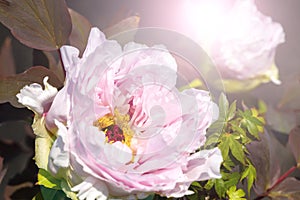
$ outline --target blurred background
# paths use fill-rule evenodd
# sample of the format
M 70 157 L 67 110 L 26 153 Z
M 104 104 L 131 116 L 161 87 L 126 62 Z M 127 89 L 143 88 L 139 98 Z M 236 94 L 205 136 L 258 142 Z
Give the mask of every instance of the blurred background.
M 286 133 L 298 124 L 299 126 L 299 113 L 294 114 L 294 110 L 300 111 L 300 6 L 300 0 L 255 0 L 259 10 L 264 14 L 272 17 L 273 21 L 279 22 L 283 26 L 286 36 L 286 42 L 277 48 L 276 63 L 279 69 L 280 79 L 283 83 L 279 86 L 272 83 L 264 84 L 250 92 L 230 96 L 231 99 L 243 99 L 246 101 L 257 98 L 261 99 L 270 104 L 274 111 L 268 115 L 273 115 L 273 123 L 279 125 L 274 129 L 279 133 Z M 23 108 L 14 108 L 8 103 L 0 104 L 0 156 L 4 158 L 4 165 L 8 166 L 8 170 L 0 186 L 0 200 L 4 193 L 7 195 L 11 194 L 19 188 L 23 188 L 13 195 L 13 199 L 31 199 L 39 188 L 33 185 L 36 181 L 36 177 L 37 169 L 32 159 L 34 155 L 34 137 L 29 125 L 32 119 L 33 113 Z M 150 1 L 140 0 L 128 0 L 124 1 L 116 0 L 67 0 L 68 6 L 84 16 L 90 21 L 92 25 L 104 29 L 129 16 L 136 15 L 140 17 L 140 27 L 158 27 L 175 31 L 183 34 L 189 37 L 193 28 L 190 23 L 186 23 L 188 13 L 183 8 L 183 1 L 177 0 L 154 0 Z M 0 47 L 5 43 L 7 37 L 11 38 L 15 69 L 16 73 L 20 73 L 34 65 L 39 65 L 48 66 L 47 59 L 39 51 L 33 50 L 21 44 L 11 36 L 9 30 L 0 24 Z M 287 134 L 278 134 L 279 140 L 284 144 L 287 138 Z M 279 115 L 279 108 L 286 111 L 284 115 Z M 4 72 L 7 74 L 15 72 Z M 293 109 L 292 113 L 288 112 Z M 25 188 L 29 186 L 32 188 Z

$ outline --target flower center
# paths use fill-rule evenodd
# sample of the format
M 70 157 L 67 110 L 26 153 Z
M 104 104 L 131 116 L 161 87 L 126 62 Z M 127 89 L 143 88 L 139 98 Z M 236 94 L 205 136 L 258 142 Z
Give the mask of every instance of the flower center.
M 129 148 L 130 146 L 131 139 L 133 136 L 134 132 L 131 130 L 129 125 L 130 117 L 128 114 L 122 115 L 116 108 L 114 111 L 114 115 L 111 113 L 105 115 L 94 122 L 94 126 L 96 126 L 105 133 L 107 143 L 113 143 L 119 141 L 126 144 Z

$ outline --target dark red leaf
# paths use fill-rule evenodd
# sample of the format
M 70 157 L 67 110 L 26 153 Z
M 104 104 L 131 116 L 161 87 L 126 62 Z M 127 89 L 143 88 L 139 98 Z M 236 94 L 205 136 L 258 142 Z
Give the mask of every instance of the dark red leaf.
M 78 13 L 71 9 L 69 9 L 72 21 L 72 31 L 70 37 L 69 36 L 70 45 L 77 47 L 80 51 L 81 55 L 85 49 L 88 39 L 89 34 L 92 26 L 88 20 L 84 17 Z
M 59 48 L 64 45 L 68 38 L 71 32 L 72 25 L 71 20 L 66 4 L 64 0 L 17 0 L 1 0 L 0 7 L 0 21 L 11 30 L 12 34 L 21 42 L 26 45 L 33 48 L 43 50 L 55 50 Z
M 290 133 L 289 136 L 288 144 L 298 164 L 300 165 L 300 126 L 296 126 L 298 127 L 293 128 Z
M 17 102 L 16 94 L 26 85 L 28 85 L 32 83 L 38 83 L 42 85 L 43 79 L 46 76 L 50 77 L 49 78 L 49 83 L 54 86 L 57 87 L 61 87 L 63 84 L 57 77 L 53 72 L 46 68 L 41 66 L 35 66 L 37 67 L 32 67 L 23 73 L 12 76 L 6 77 L 0 77 L 0 103 L 10 102 L 13 106 L 18 107 L 23 107 L 22 105 Z
M 15 65 L 12 53 L 11 39 L 7 37 L 4 42 L 1 48 L 0 53 L 0 76 L 5 76 L 14 75 L 16 72 Z

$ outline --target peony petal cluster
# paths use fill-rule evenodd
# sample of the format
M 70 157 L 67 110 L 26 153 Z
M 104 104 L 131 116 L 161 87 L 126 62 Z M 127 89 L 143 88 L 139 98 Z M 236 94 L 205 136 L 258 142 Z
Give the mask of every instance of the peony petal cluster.
M 220 172 L 220 166 L 223 159 L 218 148 L 199 151 L 199 147 L 204 146 L 206 130 L 218 116 L 218 108 L 212 101 L 209 92 L 190 88 L 180 92 L 176 87 L 177 75 L 177 65 L 175 60 L 163 45 L 158 45 L 151 47 L 133 42 L 126 44 L 123 48 L 115 41 L 107 40 L 102 32 L 96 28 L 92 28 L 85 51 L 79 58 L 79 50 L 71 46 L 65 46 L 61 48 L 62 58 L 66 72 L 65 86 L 57 92 L 45 82 L 46 87 L 41 95 L 40 87 L 35 84 L 25 87 L 18 95 L 19 101 L 34 111 L 43 118 L 47 130 L 54 134 L 56 138 L 49 152 L 47 170 L 55 177 L 65 179 L 78 199 L 129 199 L 144 198 L 151 193 L 155 193 L 169 197 L 180 197 L 193 193 L 187 189 L 193 181 L 198 181 L 221 177 Z M 32 99 L 32 94 L 37 94 L 38 98 Z
M 199 21 L 198 26 L 201 28 L 198 32 L 197 40 L 202 44 L 220 72 L 223 78 L 242 81 L 253 80 L 257 82 L 267 82 L 271 81 L 277 84 L 281 83 L 278 79 L 278 70 L 275 64 L 275 54 L 277 46 L 285 41 L 285 35 L 282 27 L 278 22 L 273 22 L 271 18 L 262 14 L 257 8 L 254 0 L 238 0 L 234 1 L 223 1 L 223 9 L 217 7 L 217 1 L 210 1 L 212 10 L 202 17 L 203 19 Z

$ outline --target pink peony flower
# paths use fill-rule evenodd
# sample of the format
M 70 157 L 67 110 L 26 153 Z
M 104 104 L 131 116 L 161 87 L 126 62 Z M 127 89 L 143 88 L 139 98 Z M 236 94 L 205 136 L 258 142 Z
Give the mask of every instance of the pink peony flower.
M 274 60 L 276 47 L 285 41 L 285 35 L 282 27 L 279 23 L 273 22 L 271 18 L 259 12 L 255 4 L 254 0 L 237 0 L 233 2 L 225 1 L 219 4 L 215 1 L 211 1 L 204 5 L 202 5 L 203 9 L 208 8 L 205 13 L 197 10 L 201 18 L 197 24 L 200 29 L 197 34 L 197 39 L 207 51 L 224 79 L 241 80 L 239 81 L 252 80 L 257 83 L 246 83 L 256 85 L 262 82 L 269 82 L 270 80 L 279 85 L 278 74 L 278 70 L 275 65 Z M 201 5 L 197 8 L 201 10 Z
M 206 131 L 209 126 L 217 117 L 218 112 L 216 106 L 211 100 L 208 92 L 194 89 L 188 89 L 180 92 L 176 89 L 177 67 L 175 60 L 163 46 L 156 46 L 150 47 L 132 42 L 124 46 L 123 51 L 119 44 L 115 41 L 106 40 L 104 34 L 94 27 L 90 34 L 87 46 L 82 58 L 78 58 L 79 52 L 76 48 L 69 46 L 62 47 L 62 56 L 66 72 L 65 86 L 57 93 L 49 110 L 44 114 L 47 128 L 56 134 L 57 138 L 53 144 L 49 156 L 48 169 L 54 176 L 66 179 L 79 199 L 96 199 L 146 197 L 150 193 L 157 193 L 164 196 L 181 197 L 192 192 L 187 190 L 192 182 L 214 178 L 220 178 L 220 165 L 222 161 L 221 151 L 217 148 L 209 150 L 196 151 L 204 144 Z M 19 97 L 25 95 L 21 93 Z

